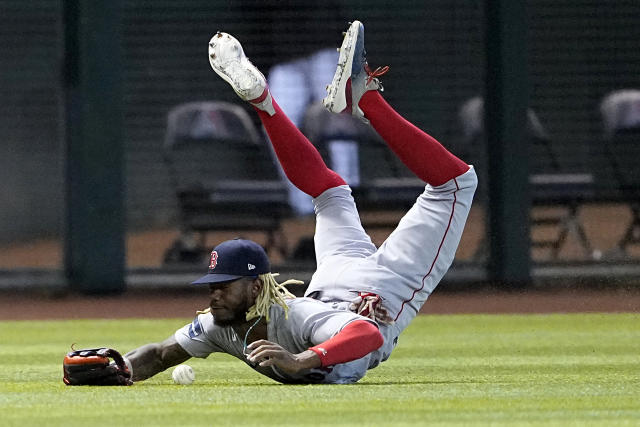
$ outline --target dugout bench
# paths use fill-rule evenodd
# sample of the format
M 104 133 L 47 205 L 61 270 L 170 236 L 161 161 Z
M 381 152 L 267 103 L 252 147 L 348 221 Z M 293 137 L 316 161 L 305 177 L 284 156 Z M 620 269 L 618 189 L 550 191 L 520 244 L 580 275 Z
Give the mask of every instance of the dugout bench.
M 218 231 L 258 232 L 266 234 L 265 251 L 287 254 L 287 243 L 281 228 L 281 221 L 291 215 L 285 184 L 280 177 L 266 144 L 245 110 L 240 106 L 224 102 L 191 102 L 178 105 L 169 111 L 163 149 L 164 159 L 171 184 L 176 196 L 180 236 L 167 251 L 164 258 L 165 264 L 201 262 L 206 259 L 211 248 L 206 246 L 206 237 L 209 232 Z

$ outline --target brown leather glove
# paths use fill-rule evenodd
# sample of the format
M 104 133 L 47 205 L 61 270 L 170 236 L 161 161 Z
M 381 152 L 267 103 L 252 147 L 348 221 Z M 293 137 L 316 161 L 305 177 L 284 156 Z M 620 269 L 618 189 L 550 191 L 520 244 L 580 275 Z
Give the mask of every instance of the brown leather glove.
M 107 348 L 100 348 L 96 349 L 91 349 L 75 350 L 68 353 L 63 360 L 63 382 L 67 385 L 119 385 L 123 386 L 132 385 L 131 373 L 123 357 L 116 350 Z M 109 361 L 112 357 L 113 362 Z

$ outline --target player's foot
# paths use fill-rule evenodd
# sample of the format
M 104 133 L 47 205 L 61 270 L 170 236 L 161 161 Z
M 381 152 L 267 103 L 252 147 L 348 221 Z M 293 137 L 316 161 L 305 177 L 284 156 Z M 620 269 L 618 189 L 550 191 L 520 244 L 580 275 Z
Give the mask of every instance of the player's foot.
M 339 50 L 340 54 L 336 71 L 331 84 L 327 86 L 327 96 L 322 100 L 325 106 L 330 112 L 339 113 L 346 111 L 368 123 L 358 104 L 364 93 L 370 90 L 383 90 L 382 85 L 377 78 L 388 71 L 389 66 L 379 67 L 373 71 L 369 68 L 366 58 L 366 52 L 364 46 L 364 25 L 359 21 L 353 21 L 346 33 L 342 44 Z
M 218 32 L 210 39 L 208 51 L 210 65 L 216 73 L 231 85 L 240 98 L 249 102 L 257 108 L 266 112 L 273 116 L 275 112 L 272 102 L 272 98 L 267 86 L 265 77 L 249 60 L 246 56 L 239 41 L 227 33 Z

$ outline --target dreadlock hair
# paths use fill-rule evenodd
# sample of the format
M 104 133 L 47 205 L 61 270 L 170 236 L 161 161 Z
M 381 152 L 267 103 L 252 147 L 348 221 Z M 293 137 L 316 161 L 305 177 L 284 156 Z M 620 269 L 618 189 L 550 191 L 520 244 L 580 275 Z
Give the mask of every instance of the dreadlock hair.
M 288 318 L 288 307 L 285 300 L 296 298 L 285 286 L 292 284 L 299 285 L 305 283 L 298 280 L 290 279 L 280 284 L 274 279 L 279 273 L 265 273 L 258 276 L 263 284 L 262 290 L 257 297 L 254 305 L 250 308 L 246 315 L 246 321 L 260 316 L 265 317 L 267 322 L 269 321 L 269 310 L 272 304 L 279 304 L 284 310 L 285 314 L 285 318 Z

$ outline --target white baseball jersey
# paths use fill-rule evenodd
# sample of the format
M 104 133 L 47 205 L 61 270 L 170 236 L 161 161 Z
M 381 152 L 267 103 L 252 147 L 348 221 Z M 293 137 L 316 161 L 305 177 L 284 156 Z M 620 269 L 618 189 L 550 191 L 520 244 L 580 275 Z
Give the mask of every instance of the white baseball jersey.
M 242 360 L 255 370 L 277 381 L 285 383 L 353 383 L 363 377 L 371 365 L 380 363 L 368 355 L 360 359 L 330 367 L 307 370 L 294 375 L 287 374 L 274 367 L 261 367 L 248 361 L 244 353 L 244 337 L 236 335 L 232 328 L 215 325 L 211 313 L 197 315 L 193 322 L 179 329 L 174 335 L 180 346 L 192 356 L 203 358 L 214 352 L 225 352 Z M 328 304 L 309 298 L 297 298 L 286 301 L 290 309 L 286 319 L 283 308 L 276 304 L 270 307 L 270 320 L 267 327 L 267 340 L 277 343 L 290 352 L 295 354 L 328 340 L 350 323 L 356 320 L 372 321 L 349 311 L 333 308 Z
M 268 329 L 268 340 L 279 344 L 292 353 L 299 353 L 332 337 L 353 320 L 365 318 L 348 311 L 349 303 L 361 292 L 371 292 L 381 296 L 385 308 L 396 322 L 390 325 L 378 324 L 384 339 L 383 345 L 363 358 L 328 368 L 306 371 L 294 376 L 286 375 L 275 368 L 262 368 L 249 364 L 252 368 L 280 382 L 298 382 L 349 383 L 359 380 L 366 372 L 388 358 L 398 341 L 398 337 L 415 316 L 448 269 L 453 261 L 471 205 L 478 180 L 472 166 L 466 173 L 438 187 L 428 185 L 393 233 L 377 249 L 363 229 L 350 188 L 346 185 L 329 189 L 314 200 L 316 216 L 315 248 L 318 266 L 305 295 L 313 298 L 299 298 L 289 302 L 289 319 L 285 321 L 282 308 L 276 305 L 271 307 Z M 212 314 L 199 315 L 193 323 L 178 330 L 175 335 L 178 342 L 193 357 L 205 357 L 213 352 L 226 352 L 246 361 L 243 351 L 243 337 L 237 337 L 230 327 L 225 328 L 214 325 Z

